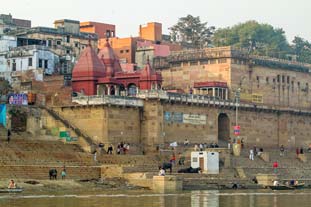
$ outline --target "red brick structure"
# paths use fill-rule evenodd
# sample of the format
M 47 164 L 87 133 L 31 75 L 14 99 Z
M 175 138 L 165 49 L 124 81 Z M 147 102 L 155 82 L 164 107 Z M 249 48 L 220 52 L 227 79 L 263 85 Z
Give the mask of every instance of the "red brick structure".
M 140 90 L 144 90 L 157 89 L 161 88 L 162 78 L 161 74 L 152 69 L 148 61 L 144 69 L 130 72 L 122 71 L 119 61 L 108 41 L 106 43 L 97 55 L 90 45 L 82 53 L 78 61 L 73 70 L 72 77 L 72 87 L 74 92 L 78 92 L 87 95 L 125 95 L 134 96 Z

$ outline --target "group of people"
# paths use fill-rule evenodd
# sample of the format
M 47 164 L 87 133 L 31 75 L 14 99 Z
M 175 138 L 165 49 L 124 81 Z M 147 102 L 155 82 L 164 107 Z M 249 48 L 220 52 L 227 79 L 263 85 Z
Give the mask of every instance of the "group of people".
M 130 144 L 128 143 L 120 142 L 117 146 L 116 150 L 116 154 L 127 154 L 129 152 L 130 148 Z M 109 145 L 106 151 L 105 146 L 105 144 L 101 143 L 99 143 L 98 146 L 100 154 L 113 154 L 114 152 L 114 148 L 112 144 Z M 94 150 L 93 154 L 97 153 L 97 150 Z
M 263 147 L 259 148 L 255 145 L 254 147 L 250 149 L 249 154 L 249 158 L 250 160 L 254 160 L 255 155 L 256 156 L 260 156 L 263 152 L 263 148 L 261 148 Z
M 129 143 L 125 143 L 121 142 L 117 145 L 117 154 L 127 154 L 130 148 L 130 144 Z
M 219 148 L 219 145 L 215 142 L 210 143 L 209 145 L 206 143 L 195 144 L 194 147 L 194 151 L 202 151 L 206 149 L 207 148 Z

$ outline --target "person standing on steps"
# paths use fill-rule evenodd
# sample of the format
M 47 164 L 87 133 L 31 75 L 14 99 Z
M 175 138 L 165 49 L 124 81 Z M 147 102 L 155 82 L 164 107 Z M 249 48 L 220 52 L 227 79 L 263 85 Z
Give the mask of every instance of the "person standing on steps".
M 7 143 L 9 143 L 11 139 L 11 130 L 9 128 L 7 131 Z

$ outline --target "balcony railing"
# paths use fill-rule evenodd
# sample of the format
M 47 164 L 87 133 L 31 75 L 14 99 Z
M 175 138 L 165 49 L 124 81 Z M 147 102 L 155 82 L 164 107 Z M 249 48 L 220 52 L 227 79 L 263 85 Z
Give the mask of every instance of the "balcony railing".
M 81 105 L 104 105 L 108 104 L 115 105 L 124 106 L 143 107 L 143 100 L 134 97 L 118 96 L 102 96 L 96 95 L 98 96 L 84 96 L 72 97 L 72 102 L 77 103 Z

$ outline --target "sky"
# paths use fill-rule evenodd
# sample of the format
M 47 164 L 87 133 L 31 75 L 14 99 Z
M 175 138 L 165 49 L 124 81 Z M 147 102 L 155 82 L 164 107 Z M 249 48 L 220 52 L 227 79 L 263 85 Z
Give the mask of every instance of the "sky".
M 139 25 L 143 25 L 149 22 L 158 22 L 162 23 L 163 33 L 168 34 L 169 32 L 168 28 L 177 23 L 178 19 L 187 15 L 200 16 L 202 22 L 208 22 L 208 26 L 216 26 L 216 28 L 221 28 L 230 26 L 250 20 L 255 20 L 261 23 L 267 23 L 272 25 L 277 28 L 283 28 L 289 43 L 293 40 L 294 36 L 299 36 L 311 42 L 311 0 L 158 0 L 154 1 L 140 0 L 114 0 L 110 1 L 104 0 L 8 0 L 0 0 L 0 13 L 7 14 L 11 13 L 14 18 L 28 19 L 32 21 L 32 26 L 40 26 L 53 27 L 54 20 L 61 19 L 70 19 L 82 21 L 94 21 L 107 23 L 116 25 L 116 33 L 118 37 L 122 37 L 137 36 Z

